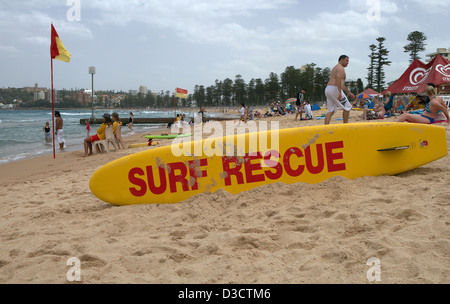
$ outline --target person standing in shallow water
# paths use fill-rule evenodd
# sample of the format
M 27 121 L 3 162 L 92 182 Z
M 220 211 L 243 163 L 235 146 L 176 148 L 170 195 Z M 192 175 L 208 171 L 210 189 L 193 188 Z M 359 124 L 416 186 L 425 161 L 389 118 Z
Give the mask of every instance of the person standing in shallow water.
M 349 63 L 349 57 L 345 55 L 339 56 L 339 62 L 332 70 L 330 74 L 330 79 L 325 91 L 325 94 L 327 98 L 327 104 L 328 112 L 325 119 L 325 126 L 331 123 L 331 119 L 335 112 L 339 109 L 343 109 L 343 119 L 344 123 L 348 123 L 350 112 L 352 108 L 352 105 L 349 101 L 344 93 L 344 90 L 352 98 L 350 99 L 355 99 L 355 95 L 349 91 L 345 84 L 346 76 L 345 69 Z
M 49 123 L 50 122 L 46 122 L 45 126 L 43 127 L 43 131 L 45 134 L 45 140 L 47 143 L 51 142 L 51 129 Z
M 133 130 L 134 116 L 132 112 L 128 113 L 130 114 L 129 120 L 128 127 L 130 130 L 130 131 L 134 131 Z

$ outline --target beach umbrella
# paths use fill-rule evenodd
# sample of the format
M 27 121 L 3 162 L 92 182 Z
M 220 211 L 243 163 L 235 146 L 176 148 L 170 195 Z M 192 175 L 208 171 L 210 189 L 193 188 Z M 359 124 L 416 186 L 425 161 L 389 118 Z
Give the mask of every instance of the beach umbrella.
M 371 96 L 365 93 L 362 93 L 358 95 L 356 99 L 356 100 L 369 99 L 371 98 Z
M 286 104 L 291 103 L 293 103 L 297 101 L 297 99 L 295 98 L 291 98 L 287 100 L 286 103 Z

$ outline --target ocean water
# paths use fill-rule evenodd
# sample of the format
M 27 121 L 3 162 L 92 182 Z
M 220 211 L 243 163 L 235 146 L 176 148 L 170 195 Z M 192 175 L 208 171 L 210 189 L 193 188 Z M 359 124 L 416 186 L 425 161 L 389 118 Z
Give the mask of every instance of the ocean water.
M 11 162 L 23 159 L 36 157 L 44 155 L 53 155 L 53 143 L 45 143 L 45 134 L 43 128 L 48 121 L 53 133 L 52 122 L 52 110 L 0 110 L 0 164 Z M 80 119 L 87 119 L 91 117 L 92 111 L 88 109 L 74 110 L 63 110 L 55 109 L 60 111 L 61 116 L 63 120 L 63 128 L 66 142 L 65 147 L 65 151 L 76 151 L 84 149 L 83 142 L 85 137 L 87 136 L 86 125 L 80 124 Z M 166 117 L 174 117 L 174 111 L 132 111 L 135 118 Z M 166 128 L 167 124 L 135 124 L 133 127 L 135 133 L 144 132 L 149 132 L 156 129 Z M 112 114 L 113 110 L 94 110 L 94 117 L 99 118 L 105 113 Z M 124 111 L 116 110 L 121 118 L 129 118 L 129 111 Z M 132 132 L 126 127 L 121 129 L 123 137 L 129 136 Z M 92 125 L 90 135 L 94 135 L 99 125 Z M 55 137 L 56 145 L 56 153 L 59 154 L 59 145 Z
M 0 110 L 0 164 L 46 155 L 53 155 L 53 142 L 46 143 L 43 128 L 48 121 L 53 133 L 52 122 L 52 110 Z M 63 121 L 63 126 L 65 141 L 65 151 L 75 151 L 84 150 L 83 140 L 87 136 L 86 125 L 80 123 L 80 119 L 86 119 L 90 118 L 92 114 L 92 110 L 88 109 L 66 110 L 54 109 L 59 110 Z M 153 111 L 149 110 L 137 111 L 132 110 L 134 117 L 139 118 L 174 117 L 174 111 Z M 167 124 L 133 124 L 133 133 L 143 133 L 158 129 L 166 129 Z M 222 117 L 227 117 L 234 118 L 233 115 L 218 113 L 207 113 L 207 118 Z M 112 114 L 113 110 L 98 110 L 94 110 L 94 117 L 99 118 L 105 113 Z M 114 110 L 119 113 L 120 118 L 129 118 L 129 111 Z M 125 126 L 122 130 L 122 136 L 125 137 L 131 135 L 131 131 Z M 90 135 L 94 135 L 99 125 L 92 125 Z M 59 145 L 55 137 L 56 145 L 55 152 L 60 154 Z M 191 117 L 192 113 L 181 111 L 176 111 L 185 115 Z

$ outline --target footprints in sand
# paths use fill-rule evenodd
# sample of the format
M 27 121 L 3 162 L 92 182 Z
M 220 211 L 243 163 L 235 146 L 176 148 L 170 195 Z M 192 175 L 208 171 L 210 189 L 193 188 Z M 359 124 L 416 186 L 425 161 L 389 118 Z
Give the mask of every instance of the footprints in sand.
M 276 184 L 266 186 L 233 196 L 222 190 L 212 194 L 205 193 L 175 205 L 128 206 L 119 208 L 100 202 L 89 193 L 86 174 L 78 175 L 74 172 L 66 172 L 76 194 L 62 186 L 53 187 L 56 177 L 42 183 L 32 182 L 26 186 L 34 193 L 21 193 L 19 185 L 8 185 L 0 189 L 0 195 L 13 191 L 21 204 L 6 202 L 2 205 L 3 225 L 0 254 L 0 282 L 41 282 L 66 283 L 67 258 L 78 257 L 81 262 L 83 283 L 253 283 L 332 283 L 347 282 L 365 283 L 366 261 L 373 256 L 383 260 L 384 281 L 389 279 L 389 269 L 402 263 L 401 257 L 432 256 L 439 266 L 448 263 L 448 242 L 441 231 L 447 231 L 450 225 L 447 212 L 450 196 L 444 188 L 444 180 L 436 180 L 436 186 L 432 184 L 416 187 L 407 184 L 404 177 L 363 178 L 355 181 L 336 178 L 318 185 L 296 184 L 292 185 Z M 406 276 L 425 277 L 424 268 L 420 266 L 404 272 Z M 432 178 L 432 171 L 421 171 Z M 418 175 L 414 185 L 421 185 Z M 432 211 L 441 217 L 433 217 Z M 46 275 L 39 278 L 36 273 Z

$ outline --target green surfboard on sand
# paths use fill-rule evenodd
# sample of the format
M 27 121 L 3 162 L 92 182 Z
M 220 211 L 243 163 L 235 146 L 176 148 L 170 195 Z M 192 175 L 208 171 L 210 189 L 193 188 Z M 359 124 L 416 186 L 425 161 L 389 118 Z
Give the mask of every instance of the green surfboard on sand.
M 188 137 L 193 135 L 191 134 L 168 134 L 164 135 L 148 135 L 144 136 L 144 138 L 151 139 L 172 139 L 180 137 Z

